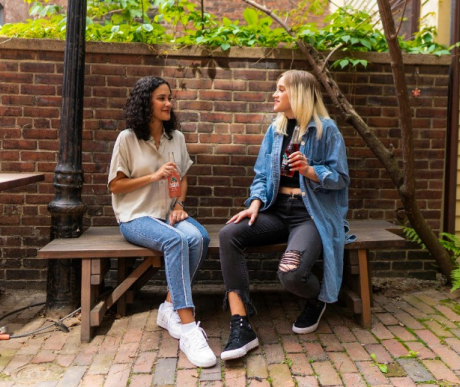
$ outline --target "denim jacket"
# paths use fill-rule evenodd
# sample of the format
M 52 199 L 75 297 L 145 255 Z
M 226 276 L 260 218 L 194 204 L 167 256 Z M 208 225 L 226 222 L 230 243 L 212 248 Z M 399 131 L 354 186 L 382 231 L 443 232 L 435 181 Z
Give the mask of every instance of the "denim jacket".
M 316 140 L 316 126 L 313 120 L 309 123 L 307 132 L 303 135 L 300 146 L 300 151 L 307 157 L 309 165 L 314 168 L 319 182 L 315 182 L 299 174 L 301 190 L 304 204 L 316 225 L 323 244 L 323 279 L 319 299 L 326 303 L 336 302 L 342 281 L 344 246 L 349 223 L 345 220 L 348 209 L 348 192 L 349 178 L 345 144 L 341 134 L 333 120 L 322 118 L 323 132 L 321 139 Z M 250 188 L 250 198 L 244 203 L 248 207 L 253 199 L 260 199 L 263 204 L 259 211 L 264 211 L 273 205 L 278 195 L 280 179 L 280 156 L 283 140 L 283 135 L 278 134 L 273 123 L 268 129 L 261 146 L 255 166 L 255 177 Z M 347 242 L 353 241 L 353 236 L 349 236 Z

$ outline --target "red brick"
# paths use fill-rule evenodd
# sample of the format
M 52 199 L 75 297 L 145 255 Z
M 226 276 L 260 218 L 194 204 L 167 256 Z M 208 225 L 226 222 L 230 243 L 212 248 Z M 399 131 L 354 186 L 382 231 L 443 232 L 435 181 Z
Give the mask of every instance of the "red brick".
M 199 93 L 199 98 L 202 100 L 209 100 L 216 101 L 214 100 L 225 101 L 231 101 L 232 99 L 232 92 L 228 91 L 208 90 L 201 90 Z
M 56 90 L 55 86 L 41 85 L 23 85 L 25 84 L 21 85 L 21 94 L 34 95 L 55 95 L 56 91 Z
M 214 81 L 214 89 L 218 89 L 234 91 L 242 91 L 246 90 L 247 86 L 247 82 L 246 81 L 238 80 L 220 80 L 218 79 Z
M 2 82 L 9 83 L 13 83 L 22 84 L 26 83 L 30 84 L 33 83 L 33 74 L 16 73 L 12 72 L 2 72 L 1 75 Z

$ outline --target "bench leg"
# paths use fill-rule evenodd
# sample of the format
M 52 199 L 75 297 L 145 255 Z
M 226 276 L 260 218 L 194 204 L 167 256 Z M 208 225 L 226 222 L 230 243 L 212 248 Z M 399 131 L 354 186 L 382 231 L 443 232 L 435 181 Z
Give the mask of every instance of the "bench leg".
M 359 318 L 361 326 L 368 328 L 372 328 L 371 315 L 371 307 L 372 293 L 370 280 L 369 261 L 367 250 L 358 250 L 358 255 L 360 276 L 360 295 L 362 303 L 362 313 Z
M 118 280 L 118 285 L 119 285 L 126 279 L 127 275 L 127 264 L 126 259 L 124 259 L 120 258 L 119 260 L 118 258 L 118 272 L 117 270 L 118 276 L 117 274 Z M 119 299 L 117 302 L 117 313 L 121 316 L 125 316 L 126 314 L 126 296 L 124 293 Z
M 90 342 L 94 334 L 94 328 L 91 327 L 90 313 L 95 303 L 96 295 L 94 291 L 95 285 L 91 285 L 91 259 L 82 259 L 82 275 L 81 298 L 81 342 Z

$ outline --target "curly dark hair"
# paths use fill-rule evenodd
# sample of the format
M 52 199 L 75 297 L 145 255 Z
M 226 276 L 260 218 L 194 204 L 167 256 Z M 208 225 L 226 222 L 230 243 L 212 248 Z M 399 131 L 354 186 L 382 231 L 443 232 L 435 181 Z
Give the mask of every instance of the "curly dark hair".
M 151 96 L 154 90 L 164 83 L 171 89 L 169 83 L 160 77 L 145 77 L 138 80 L 131 92 L 125 107 L 125 115 L 127 127 L 133 130 L 137 138 L 147 141 L 150 137 L 149 123 L 150 123 L 152 116 L 152 107 Z M 163 123 L 166 135 L 168 139 L 172 139 L 172 131 L 180 129 L 180 124 L 173 110 L 171 110 L 171 116 L 170 120 Z

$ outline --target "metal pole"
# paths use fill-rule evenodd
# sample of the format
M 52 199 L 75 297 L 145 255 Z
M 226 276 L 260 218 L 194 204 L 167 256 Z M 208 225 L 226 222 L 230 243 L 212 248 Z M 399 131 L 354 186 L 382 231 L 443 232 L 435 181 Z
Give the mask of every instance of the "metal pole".
M 51 232 L 51 240 L 57 238 L 75 238 L 81 236 L 83 216 L 86 211 L 86 206 L 81 200 L 81 194 L 83 185 L 82 152 L 83 105 L 84 89 L 85 51 L 86 0 L 68 0 L 66 42 L 64 57 L 64 66 L 60 131 L 59 138 L 59 154 L 54 176 L 55 198 L 47 205 L 52 217 Z M 80 301 L 80 277 L 81 269 L 79 260 L 49 260 L 48 267 L 46 313 L 48 317 L 64 316 L 76 309 Z

